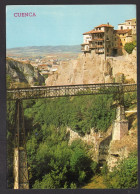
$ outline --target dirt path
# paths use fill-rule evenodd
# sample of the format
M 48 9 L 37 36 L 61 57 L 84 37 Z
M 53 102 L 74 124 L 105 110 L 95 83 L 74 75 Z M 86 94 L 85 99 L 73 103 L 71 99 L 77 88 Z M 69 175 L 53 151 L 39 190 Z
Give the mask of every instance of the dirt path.
M 99 175 L 94 176 L 91 180 L 90 183 L 89 183 L 83 187 L 81 188 L 84 189 L 106 189 L 107 188 L 104 183 L 103 181 L 103 177 Z

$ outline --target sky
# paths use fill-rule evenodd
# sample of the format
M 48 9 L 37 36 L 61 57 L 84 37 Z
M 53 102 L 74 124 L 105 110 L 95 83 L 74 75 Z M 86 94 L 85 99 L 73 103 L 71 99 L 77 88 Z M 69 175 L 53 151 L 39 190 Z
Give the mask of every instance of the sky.
M 6 8 L 6 47 L 9 48 L 21 47 L 32 46 L 45 46 L 52 45 L 50 46 L 67 45 L 78 45 L 82 44 L 83 40 L 83 33 L 92 30 L 96 26 L 108 23 L 114 26 L 114 30 L 118 28 L 118 24 L 124 22 L 128 19 L 136 18 L 136 5 L 127 5 L 8 5 Z M 32 17 L 14 17 L 14 13 L 31 13 L 29 12 L 35 13 L 36 16 Z

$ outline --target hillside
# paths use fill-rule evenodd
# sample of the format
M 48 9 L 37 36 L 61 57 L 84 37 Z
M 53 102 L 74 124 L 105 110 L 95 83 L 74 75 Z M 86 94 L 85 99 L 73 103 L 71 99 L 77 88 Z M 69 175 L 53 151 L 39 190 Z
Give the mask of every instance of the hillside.
M 34 70 L 34 69 L 31 65 L 31 64 L 21 62 L 13 60 L 14 59 L 8 58 L 6 60 L 6 73 L 8 77 L 9 75 L 11 82 L 15 85 L 17 83 L 25 83 L 31 85 L 31 86 L 37 84 L 37 83 L 41 85 L 43 82 L 44 84 L 44 77 L 40 75 L 41 74 L 37 71 L 39 70 Z
M 51 53 L 51 54 L 54 53 L 80 53 L 81 51 L 80 45 L 66 46 L 68 45 L 64 46 L 63 45 L 61 46 L 33 46 L 23 47 L 19 47 L 15 48 L 7 49 L 7 55 L 14 55 L 31 56 L 32 54 L 37 55 L 41 55 Z

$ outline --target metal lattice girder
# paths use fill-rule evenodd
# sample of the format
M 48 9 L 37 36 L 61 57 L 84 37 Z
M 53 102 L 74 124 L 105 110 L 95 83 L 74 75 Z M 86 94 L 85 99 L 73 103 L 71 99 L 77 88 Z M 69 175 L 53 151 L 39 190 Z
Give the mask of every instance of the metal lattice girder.
M 105 84 L 89 84 L 71 85 L 56 86 L 36 87 L 24 88 L 8 89 L 7 92 L 7 100 L 27 99 L 48 98 L 52 97 L 71 96 L 90 95 L 97 94 L 102 94 L 119 93 L 132 92 L 137 90 L 137 84 L 128 84 L 108 83 Z

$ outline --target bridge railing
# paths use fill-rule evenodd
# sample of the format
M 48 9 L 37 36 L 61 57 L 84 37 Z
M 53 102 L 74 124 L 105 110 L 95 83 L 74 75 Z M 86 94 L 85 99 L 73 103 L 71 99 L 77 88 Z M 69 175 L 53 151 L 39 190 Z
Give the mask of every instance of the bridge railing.
M 55 97 L 70 96 L 91 95 L 96 94 L 102 94 L 117 93 L 132 92 L 137 90 L 137 85 L 135 84 L 128 84 L 108 83 L 106 84 L 88 84 L 70 85 L 56 86 L 36 87 L 24 88 L 20 88 L 8 89 L 7 92 L 7 100 L 26 99 L 49 98 Z

